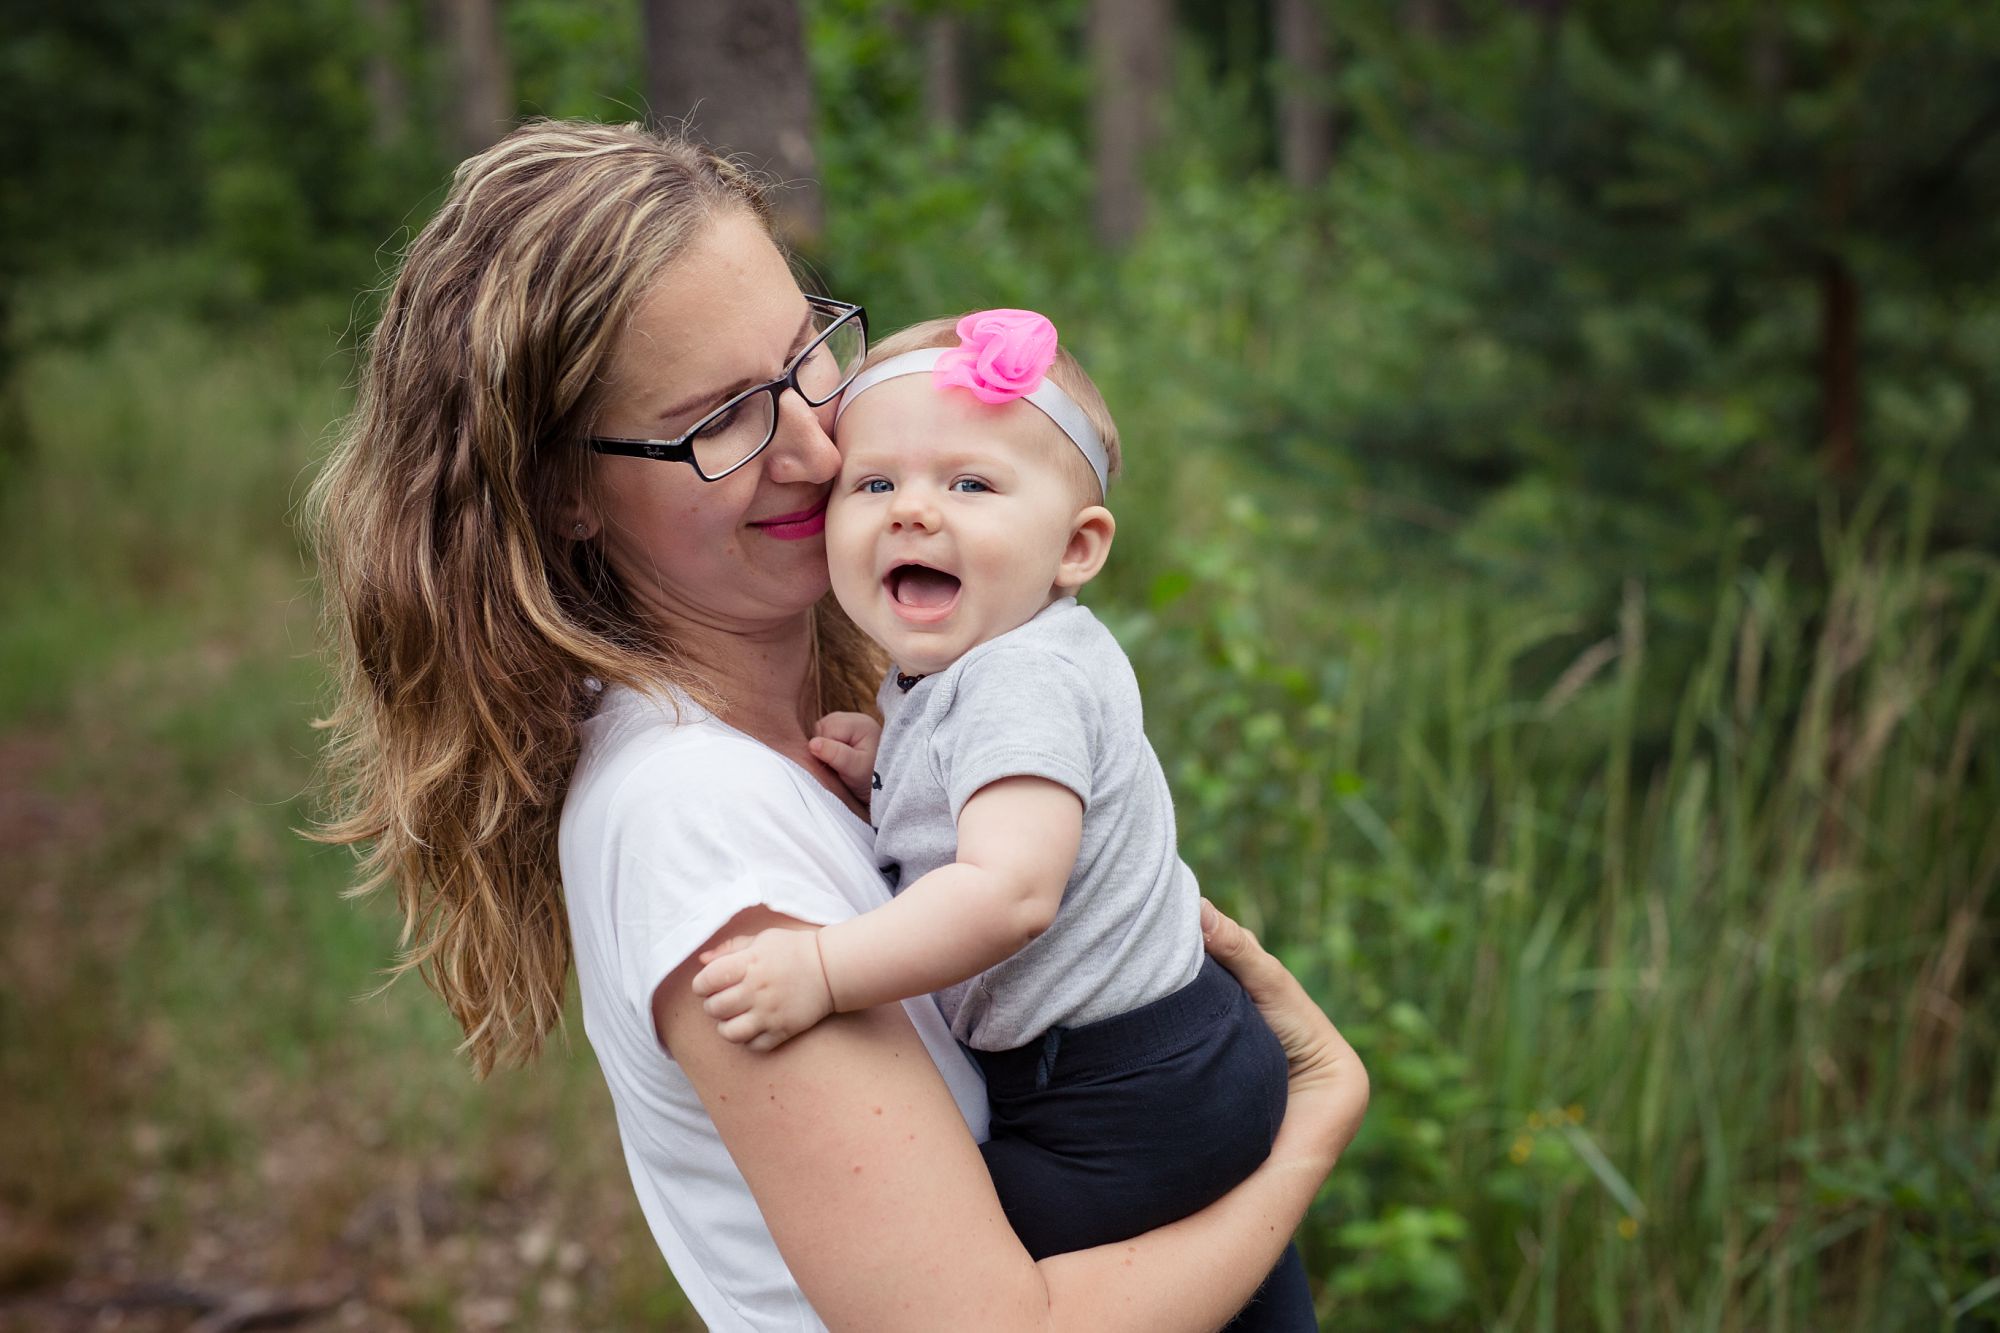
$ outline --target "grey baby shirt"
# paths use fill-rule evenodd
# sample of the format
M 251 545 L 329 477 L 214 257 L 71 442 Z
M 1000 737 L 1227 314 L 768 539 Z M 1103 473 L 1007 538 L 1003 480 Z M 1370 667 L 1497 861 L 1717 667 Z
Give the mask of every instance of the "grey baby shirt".
M 1075 791 L 1084 805 L 1080 851 L 1053 924 L 1026 948 L 976 977 L 937 994 L 938 1002 L 957 1039 L 978 1050 L 1003 1050 L 1027 1044 L 1054 1026 L 1072 1027 L 1115 1016 L 1176 991 L 1194 978 L 1203 959 L 1197 883 L 1178 856 L 1173 809 L 1163 771 L 1143 732 L 1140 694 L 1129 662 L 1115 640 L 1089 610 L 1064 597 L 1022 626 L 971 649 L 949 667 L 902 689 L 893 670 L 879 692 L 884 719 L 871 810 L 878 862 L 896 890 L 956 858 L 956 818 L 970 796 L 986 785 L 1013 775 L 1045 778 Z

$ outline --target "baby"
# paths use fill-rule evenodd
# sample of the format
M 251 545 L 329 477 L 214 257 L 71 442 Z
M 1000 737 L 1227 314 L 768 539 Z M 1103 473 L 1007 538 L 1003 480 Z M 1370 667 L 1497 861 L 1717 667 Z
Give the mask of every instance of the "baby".
M 879 861 L 895 895 L 885 907 L 813 931 L 773 930 L 711 950 L 693 984 L 725 1037 L 766 1051 L 828 1016 L 929 992 L 985 1074 L 993 1113 L 986 1157 L 1009 1220 L 1035 1257 L 1121 1240 L 1200 1209 L 1264 1159 L 1284 1111 L 1287 1067 L 1280 1047 L 1236 982 L 1202 953 L 1197 883 L 1178 857 L 1170 791 L 1143 732 L 1139 689 L 1123 650 L 1075 595 L 1105 564 L 1116 526 L 1103 498 L 1119 463 L 1117 431 L 1099 393 L 1041 315 L 1013 309 L 912 326 L 873 351 L 841 401 L 836 429 L 843 459 L 826 514 L 832 588 L 844 609 L 895 661 L 879 695 L 885 723 L 843 712 L 824 717 L 811 747 L 870 807 Z M 1311 1297 L 1293 1249 L 1231 1329 L 1312 1329 Z

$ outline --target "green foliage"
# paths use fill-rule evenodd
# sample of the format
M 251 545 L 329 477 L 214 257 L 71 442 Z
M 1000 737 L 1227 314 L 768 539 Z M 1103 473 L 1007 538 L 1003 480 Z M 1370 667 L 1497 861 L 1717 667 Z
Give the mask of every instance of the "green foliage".
M 1120 504 L 1121 551 L 1094 602 L 1131 649 L 1179 803 L 1183 851 L 1209 890 L 1258 928 L 1337 1016 L 1370 1065 L 1376 1096 L 1369 1121 L 1302 1235 L 1327 1315 L 1346 1327 L 1820 1325 L 1831 1312 L 1869 1312 L 1869 1327 L 1923 1327 L 1989 1315 L 1995 1178 L 1993 975 L 1979 967 L 1995 894 L 2000 564 L 1973 551 L 1926 555 L 1930 489 L 1886 488 L 1823 534 L 1825 584 L 1773 563 L 1718 565 L 1693 668 L 1663 665 L 1652 646 L 1667 610 L 1637 581 L 1604 623 L 1444 551 L 1383 550 L 1360 515 L 1308 516 L 1219 439 L 1192 436 L 1164 469 L 1154 448 Z M 392 922 L 337 900 L 347 861 L 294 840 L 311 757 L 310 601 L 284 517 L 317 429 L 341 404 L 322 324 L 303 317 L 240 340 L 158 315 L 94 349 L 38 353 L 25 379 L 37 433 L 71 447 L 28 462 L 12 483 L 0 611 L 17 628 L 0 660 L 0 717 L 73 736 L 60 790 L 99 793 L 116 815 L 57 863 L 75 921 L 54 935 L 20 902 L 1 909 L 9 938 L 40 940 L 64 965 L 14 977 L 0 1008 L 0 1048 L 31 1154 L 0 1179 L 38 1220 L 115 1207 L 112 1177 L 132 1150 L 101 1136 L 143 1114 L 177 1190 L 218 1179 L 256 1194 L 258 1113 L 212 1075 L 254 1050 L 256 1082 L 311 1098 L 309 1115 L 448 1162 L 463 1188 L 508 1196 L 516 1119 L 590 1148 L 563 1177 L 565 1197 L 629 1204 L 594 1070 L 571 1060 L 509 1091 L 456 1080 L 448 1020 L 419 988 L 358 1009 L 350 1003 L 389 957 Z M 629 1240 L 585 1307 L 618 1324 L 666 1300 L 642 1230 L 627 1216 Z M 293 1232 L 305 1263 L 380 1182 L 359 1164 Z M 146 1094 L 119 1078 L 48 1077 L 65 1042 L 124 1050 Z M 1126 421 L 1152 437 L 1184 404 L 1139 397 Z M 42 330 L 88 316 L 81 298 L 35 309 Z M 82 1157 L 108 1172 L 51 1176 L 31 1164 Z M 27 557 L 78 531 L 53 572 Z M 434 1298 L 450 1323 L 451 1287 L 412 1291 L 410 1312 Z
M 641 75 L 639 6 L 620 0 L 522 0 L 504 10 L 506 47 L 516 66 L 517 98 L 524 114 L 562 118 L 582 118 L 615 122 L 640 121 L 670 109 L 647 109 L 640 93 Z
M 218 1282 L 285 1283 L 367 1276 L 368 1319 L 447 1329 L 470 1326 L 464 1302 L 510 1292 L 536 1311 L 535 1290 L 559 1279 L 585 1327 L 694 1327 L 629 1194 L 601 1078 L 577 1043 L 552 1049 L 538 1078 L 475 1085 L 455 1059 L 456 1025 L 419 984 L 372 997 L 396 948 L 396 920 L 348 901 L 353 858 L 299 837 L 314 815 L 315 717 L 327 690 L 315 644 L 318 604 L 289 520 L 326 426 L 346 405 L 335 332 L 309 307 L 227 331 L 157 307 L 185 278 L 126 273 L 41 289 L 24 305 L 43 346 L 22 367 L 23 398 L 36 439 L 63 442 L 18 462 L 0 494 L 0 728 L 8 838 L 0 853 L 10 892 L 0 896 L 0 1140 L 0 1192 L 9 1213 L 0 1266 L 10 1316 L 56 1318 L 34 1301 L 71 1276 L 107 1282 L 100 1236 L 126 1227 L 125 1253 L 146 1272 L 184 1273 L 221 1239 L 232 1251 Z M 123 291 L 143 299 L 149 314 L 105 336 L 90 335 L 101 302 Z M 581 1248 L 560 1263 L 523 1257 L 521 1235 L 541 1229 Z
M 1060 223 L 1088 199 L 1088 171 L 1072 140 L 1017 115 L 998 113 L 961 141 L 940 135 L 913 143 L 864 139 L 825 155 L 831 214 L 823 266 L 834 285 L 867 294 L 880 326 L 889 329 L 940 312 L 1034 303 L 1066 260 L 1082 261 L 1073 232 Z
M 1182 849 L 1206 885 L 1267 933 L 1328 1001 L 1368 1060 L 1377 1091 L 1370 1120 L 1316 1214 L 1315 1257 L 1344 1324 L 1388 1328 L 1464 1322 L 1677 1326 L 1637 1293 L 1667 1290 L 1681 1309 L 1727 1309 L 1750 1326 L 1776 1326 L 1810 1308 L 1878 1309 L 1881 1326 L 1921 1326 L 1973 1291 L 1993 1253 L 1980 1211 L 2000 1143 L 1982 1087 L 1994 1065 L 1992 977 L 1961 972 L 1962 950 L 1993 905 L 2000 776 L 1974 758 L 1998 742 L 1994 674 L 2000 564 L 1985 556 L 1913 563 L 1930 499 L 1922 490 L 1889 498 L 1827 538 L 1831 586 L 1801 585 L 1780 567 L 1720 570 L 1704 658 L 1662 679 L 1648 647 L 1654 615 L 1636 584 L 1594 654 L 1545 668 L 1536 649 L 1570 633 L 1567 611 L 1518 592 L 1496 603 L 1478 583 L 1428 577 L 1384 585 L 1292 577 L 1322 539 L 1310 525 L 1280 525 L 1251 503 L 1202 508 L 1208 474 L 1176 500 L 1182 556 L 1152 571 L 1150 606 L 1115 619 L 1141 670 L 1153 732 L 1181 799 Z M 1948 1042 L 1932 1001 L 1941 979 L 1972 1028 Z
M 1117 255 L 1092 240 L 1086 7 L 814 0 L 807 8 L 829 228 L 811 264 L 884 327 L 985 304 L 1046 309 L 1104 388 L 1128 444 L 1117 555 L 1090 597 L 1132 651 L 1179 806 L 1183 856 L 1323 996 L 1371 1067 L 1375 1108 L 1301 1237 L 1330 1322 L 1366 1328 L 1982 1327 L 2000 1310 L 1992 928 L 2000 819 L 2000 576 L 1991 517 L 2000 501 L 2000 234 L 2000 25 L 1992 8 L 1916 0 L 1866 10 L 1799 0 L 1672 7 L 1459 0 L 1425 27 L 1392 0 L 1329 0 L 1336 167 L 1316 189 L 1274 175 L 1270 28 L 1248 7 L 1189 3 L 1144 234 Z M 444 60 L 413 1 L 372 32 L 340 1 L 252 2 L 148 14 L 100 2 L 36 17 L 0 54 L 24 107 L 0 223 L 12 423 L 0 426 L 0 724 L 96 736 L 58 788 L 112 793 L 115 826 L 57 864 L 60 969 L 0 986 L 0 1074 L 29 1095 L 0 1124 L 35 1149 L 0 1169 L 0 1191 L 42 1225 L 110 1209 L 137 1107 L 166 1122 L 174 1177 L 257 1191 L 252 1118 L 209 1073 L 245 1049 L 299 1107 L 438 1154 L 489 1204 L 509 1195 L 522 1125 L 578 1149 L 568 1196 L 629 1202 L 593 1069 L 576 1060 L 513 1093 L 454 1082 L 447 1021 L 414 989 L 358 1011 L 346 1001 L 390 955 L 389 924 L 334 900 L 345 864 L 291 839 L 310 765 L 309 586 L 288 518 L 346 377 L 352 302 L 443 176 Z M 640 103 L 637 13 L 614 0 L 514 0 L 503 13 L 523 111 L 630 119 Z M 1859 291 L 1860 468 L 1830 475 L 1823 422 L 1829 266 Z M 579 1307 L 585 1325 L 682 1315 L 630 1215 L 615 1269 Z M 964 124 L 926 119 L 919 26 L 951 14 L 968 54 Z M 67 1048 L 122 1049 L 156 1086 L 55 1075 Z M 411 90 L 404 130 L 387 134 L 367 93 L 368 60 L 385 58 Z M 434 1278 L 399 1308 L 451 1327 L 458 1293 Z M 51 929 L 34 899 L 0 907 L 9 934 Z M 91 1158 L 106 1168 L 61 1178 L 23 1163 Z M 305 1220 L 299 1244 L 329 1246 L 335 1222 Z M 54 1269 L 0 1253 L 0 1274 Z
M 7 42 L 0 43 L 0 72 L 17 97 L 4 152 L 10 189 L 0 196 L 0 276 L 7 284 L 37 264 L 107 250 L 137 231 L 157 231 L 175 217 L 189 217 L 200 196 L 186 173 L 191 148 L 180 126 L 161 111 L 179 102 L 175 62 L 197 36 L 180 9 L 149 15 L 112 0 L 82 0 L 59 16 L 51 9 L 11 15 Z
M 155 293 L 121 275 L 51 286 L 22 310 L 21 327 L 49 345 L 24 376 L 21 395 L 29 437 L 38 446 L 0 484 L 0 617 L 10 628 L 0 660 L 0 719 L 56 708 L 73 687 L 70 659 L 143 655 L 242 594 L 246 582 L 269 578 L 268 563 L 280 551 L 299 559 L 289 522 L 309 461 L 344 400 L 320 370 L 340 335 L 325 306 L 298 308 L 287 321 L 263 321 L 263 339 L 210 329 L 144 304 L 185 295 L 185 276 L 154 274 Z
M 1870 464 L 1895 470 L 1938 465 L 1980 483 L 1979 499 L 1943 516 L 1948 533 L 1973 535 L 1994 475 L 1975 405 L 1993 401 L 1992 358 L 1969 353 L 1963 315 L 1990 307 L 2000 156 L 1990 74 L 2000 59 L 2000 28 L 1991 11 L 1913 2 L 1880 16 L 1840 7 L 1713 3 L 1672 24 L 1613 3 L 1565 7 L 1554 21 L 1492 7 L 1447 41 L 1411 41 L 1385 5 L 1349 0 L 1332 12 L 1353 21 L 1349 78 L 1357 130 L 1337 191 L 1379 173 L 1432 220 L 1417 235 L 1478 256 L 1457 291 L 1469 302 L 1462 328 L 1428 330 L 1443 356 L 1472 332 L 1504 350 L 1495 392 L 1465 419 L 1481 426 L 1478 440 L 1445 431 L 1436 444 L 1503 484 L 1546 476 L 1560 482 L 1592 544 L 1639 558 L 1655 541 L 1653 517 L 1713 542 L 1746 509 L 1760 515 L 1762 540 L 1800 550 L 1811 547 L 1813 489 L 1827 463 L 1821 454 L 1825 282 L 1830 264 L 1851 273 L 1859 293 L 1866 404 L 1859 428 Z
M 986 67 L 975 91 L 991 102 L 965 129 L 925 123 L 914 94 L 920 75 L 907 21 L 871 2 L 821 6 L 813 16 L 809 45 L 816 89 L 827 130 L 818 147 L 829 212 L 827 237 L 814 261 L 831 287 L 864 294 L 877 328 L 889 329 L 943 312 L 998 306 L 1047 304 L 1047 293 L 1074 290 L 1097 261 L 1076 220 L 1088 212 L 1091 184 L 1088 161 L 1074 123 L 1081 115 L 1083 89 L 1068 61 L 1034 58 L 1032 52 L 1077 21 L 1078 7 L 1051 11 L 1043 24 L 986 20 L 987 39 L 1008 55 Z M 1028 51 L 1009 38 L 1018 34 L 1028 41 Z

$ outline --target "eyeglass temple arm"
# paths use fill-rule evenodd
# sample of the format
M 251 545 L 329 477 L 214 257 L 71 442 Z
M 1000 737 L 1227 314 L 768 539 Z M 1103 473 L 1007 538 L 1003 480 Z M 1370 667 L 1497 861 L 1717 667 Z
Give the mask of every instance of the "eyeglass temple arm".
M 595 452 L 612 455 L 642 458 L 658 461 L 684 461 L 692 457 L 692 445 L 682 441 L 667 441 L 594 436 L 587 439 Z

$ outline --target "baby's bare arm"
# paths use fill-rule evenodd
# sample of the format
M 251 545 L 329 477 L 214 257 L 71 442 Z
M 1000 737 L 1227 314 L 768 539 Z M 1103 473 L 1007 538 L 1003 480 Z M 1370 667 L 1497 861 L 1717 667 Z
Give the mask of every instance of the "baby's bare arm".
M 1047 929 L 1059 907 L 1080 846 L 1083 808 L 1079 796 L 1058 783 L 1035 777 L 1011 777 L 983 787 L 968 800 L 959 815 L 957 860 L 921 877 L 884 906 L 819 932 L 820 955 L 836 1009 L 845 1012 L 931 992 L 967 979 L 1013 955 Z
M 1037 777 L 1013 777 L 990 784 L 969 799 L 958 818 L 958 859 L 923 876 L 884 906 L 814 933 L 776 929 L 728 939 L 705 953 L 692 987 L 726 1040 L 769 1051 L 836 1011 L 849 1012 L 928 993 L 970 978 L 1012 955 L 1041 934 L 1055 918 L 1081 842 L 1082 802 L 1068 787 Z

